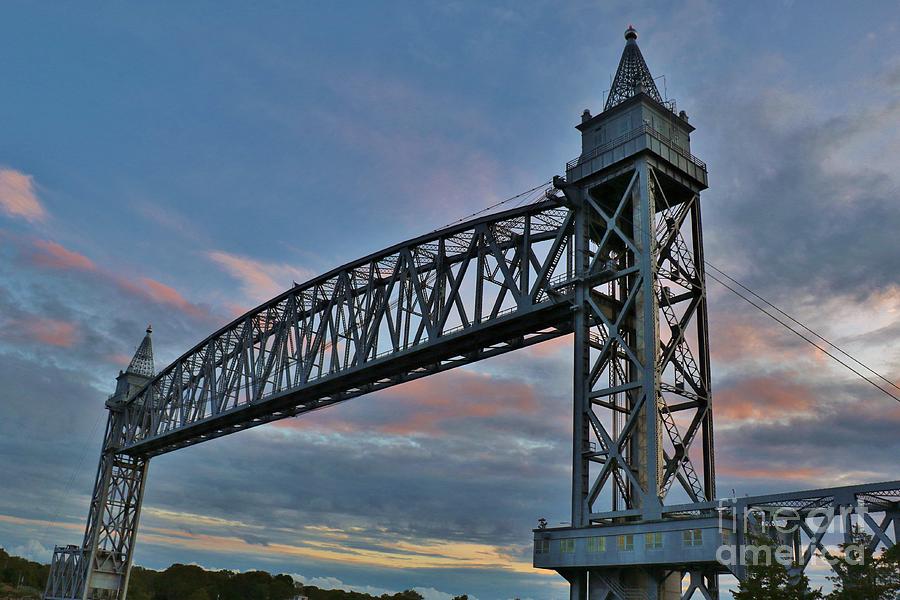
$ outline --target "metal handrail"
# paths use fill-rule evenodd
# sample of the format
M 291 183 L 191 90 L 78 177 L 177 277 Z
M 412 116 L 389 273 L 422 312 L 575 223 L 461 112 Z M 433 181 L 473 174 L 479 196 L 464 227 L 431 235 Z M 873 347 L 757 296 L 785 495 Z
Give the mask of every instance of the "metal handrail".
M 644 134 L 648 134 L 667 146 L 671 150 L 689 160 L 697 166 L 705 170 L 707 169 L 706 163 L 690 153 L 672 143 L 670 139 L 649 125 L 645 124 L 594 149 L 588 153 L 580 156 L 567 162 L 566 169 L 569 170 L 621 145 Z

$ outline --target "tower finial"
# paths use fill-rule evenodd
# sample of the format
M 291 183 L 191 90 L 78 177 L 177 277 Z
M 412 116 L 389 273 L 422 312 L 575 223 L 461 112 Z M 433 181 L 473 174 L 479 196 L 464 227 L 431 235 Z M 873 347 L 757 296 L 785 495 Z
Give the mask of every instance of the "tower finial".
M 152 326 L 148 324 L 145 336 L 136 351 L 125 372 L 127 372 L 151 378 L 155 375 L 153 352 L 151 336 L 152 334 Z
M 636 42 L 638 31 L 630 24 L 625 33 L 626 42 L 604 109 L 607 110 L 640 93 L 644 93 L 662 104 L 662 98 L 639 48 Z

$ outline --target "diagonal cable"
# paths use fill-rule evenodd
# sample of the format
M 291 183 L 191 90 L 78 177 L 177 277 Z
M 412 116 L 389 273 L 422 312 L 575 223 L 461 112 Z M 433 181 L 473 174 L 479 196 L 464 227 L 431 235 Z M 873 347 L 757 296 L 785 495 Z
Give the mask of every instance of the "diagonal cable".
M 809 333 L 814 337 L 827 344 L 849 359 L 892 387 L 900 391 L 900 387 L 846 351 L 818 333 L 768 300 L 764 298 L 742 283 L 707 261 L 704 261 L 706 265 L 728 280 L 768 306 L 784 317 L 800 327 Z

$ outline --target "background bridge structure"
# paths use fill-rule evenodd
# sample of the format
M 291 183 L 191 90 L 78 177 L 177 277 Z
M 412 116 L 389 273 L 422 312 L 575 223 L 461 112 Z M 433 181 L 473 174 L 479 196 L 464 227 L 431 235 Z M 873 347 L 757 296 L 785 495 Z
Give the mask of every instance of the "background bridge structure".
M 847 507 L 842 523 L 855 521 L 875 531 L 874 545 L 893 546 L 900 527 L 900 482 L 765 497 L 716 500 L 714 438 L 700 195 L 707 186 L 706 165 L 690 153 L 691 126 L 685 113 L 661 98 L 635 40 L 638 34 L 629 27 L 623 55 L 603 113 L 581 115 L 582 152 L 535 202 L 459 223 L 367 256 L 288 290 L 209 336 L 160 372 L 154 372 L 150 329 L 107 403 L 109 416 L 83 543 L 55 549 L 44 599 L 125 599 L 149 460 L 154 456 L 279 419 L 293 417 L 371 392 L 566 335 L 574 336 L 571 526 L 535 529 L 534 565 L 556 571 L 570 582 L 570 598 L 600 600 L 718 598 L 718 575 L 727 571 L 743 577 L 741 566 L 722 564 L 717 554 L 725 544 L 742 548 L 756 524 L 739 518 L 743 510 L 802 523 L 791 541 L 801 569 L 816 550 L 824 551 L 820 524 L 809 526 L 810 510 Z M 794 516 L 777 510 L 795 508 Z

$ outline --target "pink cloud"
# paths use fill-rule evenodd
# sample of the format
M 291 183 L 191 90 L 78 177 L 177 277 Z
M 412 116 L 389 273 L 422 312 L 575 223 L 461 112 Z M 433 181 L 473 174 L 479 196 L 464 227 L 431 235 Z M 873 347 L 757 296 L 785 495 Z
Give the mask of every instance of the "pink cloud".
M 77 340 L 77 325 L 67 321 L 25 314 L 5 321 L 0 328 L 0 337 L 23 342 L 35 342 L 46 345 L 64 348 L 72 347 Z
M 56 319 L 42 318 L 33 320 L 27 323 L 26 328 L 35 339 L 46 344 L 61 347 L 70 347 L 74 345 L 76 336 L 76 324 Z
M 148 277 L 140 277 L 135 281 L 113 276 L 114 281 L 125 290 L 135 295 L 142 297 L 158 304 L 168 305 L 179 309 L 192 316 L 199 317 L 207 316 L 207 311 L 187 300 L 182 294 L 172 287 Z
M 729 387 L 715 391 L 714 402 L 714 413 L 716 417 L 725 421 L 764 420 L 785 420 L 796 415 L 811 413 L 821 399 L 805 386 L 789 379 L 785 374 L 775 376 L 761 376 L 744 379 Z
M 175 307 L 194 317 L 204 318 L 209 316 L 207 310 L 188 301 L 182 294 L 172 287 L 149 277 L 141 277 L 131 280 L 97 266 L 91 259 L 56 242 L 45 240 L 31 240 L 31 247 L 22 254 L 30 264 L 41 268 L 86 273 L 96 279 L 113 285 L 130 294 L 158 304 Z
M 757 479 L 768 481 L 788 480 L 795 481 L 811 481 L 827 477 L 829 470 L 815 467 L 799 467 L 794 463 L 762 467 L 729 465 L 720 463 L 717 467 L 717 474 L 736 478 Z
M 50 268 L 90 271 L 94 271 L 96 267 L 92 261 L 83 255 L 68 249 L 55 242 L 44 240 L 36 240 L 34 243 L 35 251 L 29 258 L 34 265 Z
M 562 356 L 568 356 L 573 350 L 573 339 L 572 335 L 563 335 L 525 348 L 522 351 L 532 357 L 539 359 L 547 359 Z
M 10 169 L 0 169 L 0 209 L 9 216 L 21 218 L 27 221 L 35 222 L 44 220 L 47 215 L 46 211 L 36 195 L 32 176 Z
M 293 282 L 303 282 L 311 277 L 311 271 L 285 264 L 267 263 L 246 257 L 221 251 L 212 251 L 207 253 L 207 257 L 240 282 L 242 291 L 247 297 L 255 301 L 260 302 L 267 300 L 290 288 Z
M 336 410 L 319 413 L 312 417 L 280 422 L 277 426 L 298 429 L 322 429 L 338 432 L 376 431 L 392 435 L 444 435 L 449 427 L 467 419 L 486 419 L 499 416 L 525 415 L 534 420 L 541 407 L 533 387 L 525 383 L 496 378 L 486 374 L 459 370 L 448 373 L 411 381 L 381 393 L 369 400 L 369 409 L 361 413 Z

